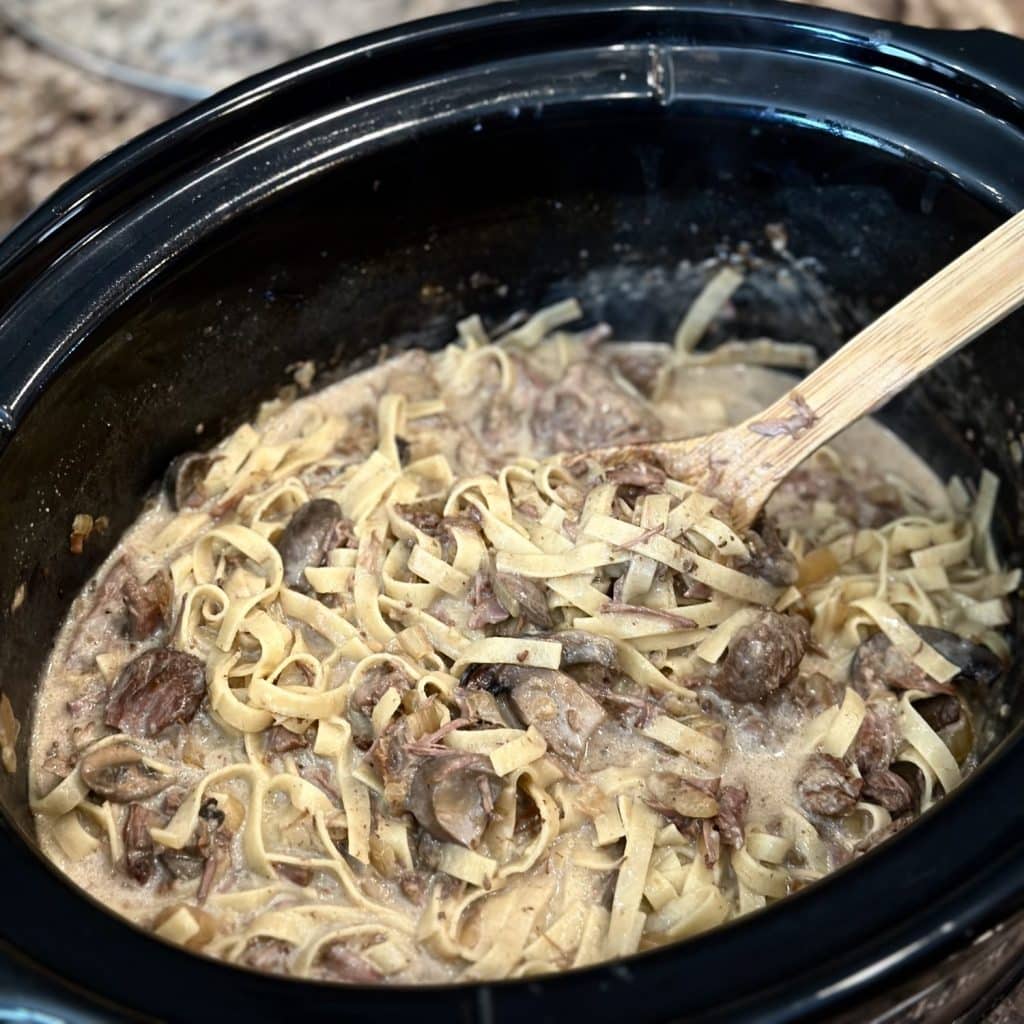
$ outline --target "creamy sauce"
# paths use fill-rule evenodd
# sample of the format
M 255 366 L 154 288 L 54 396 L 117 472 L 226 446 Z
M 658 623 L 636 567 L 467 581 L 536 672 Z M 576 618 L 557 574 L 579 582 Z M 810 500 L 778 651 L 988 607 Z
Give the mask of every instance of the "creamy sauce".
M 473 884 L 446 877 L 418 815 L 385 815 L 381 792 L 369 790 L 374 822 L 398 821 L 411 831 L 411 867 L 389 873 L 381 865 L 395 855 L 371 841 L 371 864 L 352 857 L 353 805 L 341 801 L 360 777 L 364 747 L 351 753 L 356 782 L 338 777 L 331 758 L 304 745 L 275 754 L 266 730 L 243 737 L 203 700 L 186 723 L 130 740 L 144 756 L 172 766 L 174 785 L 140 802 L 155 815 L 152 824 L 171 829 L 178 808 L 205 776 L 224 767 L 257 763 L 311 784 L 306 800 L 327 800 L 321 819 L 300 810 L 283 790 L 267 797 L 261 811 L 262 844 L 295 862 L 290 878 L 255 870 L 243 827 L 221 822 L 204 853 L 174 861 L 163 848 L 150 849 L 146 878 L 134 880 L 124 868 L 125 804 L 92 798 L 62 817 L 40 812 L 38 837 L 46 854 L 94 899 L 159 934 L 252 967 L 346 980 L 438 981 L 554 969 L 586 961 L 588 917 L 566 924 L 574 906 L 612 908 L 611 945 L 589 956 L 615 955 L 615 902 L 608 903 L 624 853 L 621 838 L 602 838 L 622 794 L 629 804 L 655 773 L 746 790 L 745 829 L 784 840 L 784 812 L 800 804 L 798 786 L 814 746 L 807 729 L 834 702 L 738 704 L 717 694 L 716 667 L 690 654 L 676 657 L 680 696 L 646 692 L 634 682 L 610 696 L 567 668 L 600 705 L 601 724 L 588 733 L 580 756 L 552 755 L 551 716 L 537 718 L 553 769 L 543 787 L 565 823 L 536 864 L 464 911 L 456 954 L 443 955 L 444 943 L 410 938 L 425 933 L 424 890 L 454 899 Z M 447 390 L 441 358 L 409 353 L 289 404 L 271 403 L 256 422 L 259 452 L 294 447 L 323 421 L 345 424 L 325 451 L 294 469 L 306 494 L 333 493 L 376 448 L 384 396 L 402 394 L 407 407 L 445 397 L 446 414 L 430 413 L 403 437 L 403 465 L 441 454 L 457 478 L 494 472 L 519 456 L 543 457 L 565 446 L 565 432 L 590 417 L 596 425 L 623 416 L 614 395 L 622 395 L 654 436 L 692 436 L 718 430 L 763 408 L 793 383 L 787 374 L 747 365 L 681 367 L 657 402 L 647 401 L 606 369 L 616 357 L 663 358 L 661 346 L 607 345 L 590 355 L 575 342 L 565 367 L 558 371 L 559 345 L 546 342 L 517 356 L 515 385 L 503 391 L 496 360 L 481 356 L 472 386 Z M 108 702 L 132 659 L 167 640 L 166 630 L 133 640 L 126 634 L 123 571 L 143 581 L 168 568 L 182 575 L 175 587 L 175 636 L 182 636 L 181 618 L 195 541 L 211 524 L 253 514 L 252 496 L 269 486 L 257 472 L 246 482 L 244 457 L 234 465 L 230 438 L 206 470 L 205 488 L 223 467 L 227 480 L 196 506 L 214 517 L 194 536 L 168 546 L 167 535 L 184 522 L 165 497 L 146 510 L 72 608 L 39 688 L 31 753 L 31 785 L 37 799 L 51 792 L 96 742 L 114 733 L 103 722 Z M 851 428 L 833 444 L 854 491 L 895 481 L 900 514 L 925 514 L 937 523 L 955 514 L 943 484 L 900 439 L 870 419 Z M 651 892 L 686 874 L 744 911 L 765 903 L 722 866 L 702 870 L 699 830 L 672 833 L 672 815 L 659 819 L 654 859 L 666 872 L 649 878 L 640 948 L 687 934 L 679 923 L 657 930 L 668 911 Z M 351 933 L 331 957 L 322 949 L 306 958 L 285 930 L 250 930 L 266 910 L 352 906 L 351 885 L 377 909 L 364 911 L 367 926 L 387 910 L 409 928 Z M 338 652 L 316 629 L 275 607 L 276 621 L 324 670 L 327 691 L 346 685 L 362 656 Z M 857 628 L 835 625 L 803 659 L 803 673 L 818 672 L 843 700 Z M 722 747 L 715 768 L 642 733 L 659 714 L 686 723 Z M 510 968 L 494 951 L 471 958 L 514 920 L 503 895 L 540 900 Z M 812 539 L 796 551 L 805 553 L 819 541 L 823 515 L 783 488 L 768 512 Z M 255 556 L 215 565 L 216 580 L 233 601 L 243 602 L 264 585 Z M 471 636 L 490 635 L 468 624 L 476 608 L 466 597 L 440 593 L 428 608 L 437 621 Z M 306 870 L 304 862 L 324 858 L 321 826 L 345 818 L 349 853 L 333 870 Z M 216 813 L 251 814 L 250 786 L 237 777 L 210 785 Z M 525 856 L 534 840 L 537 809 L 523 806 L 509 856 Z M 207 645 L 207 682 L 213 677 L 219 620 L 199 618 L 193 644 Z M 198 934 L 175 931 L 166 917 L 183 906 L 199 920 Z M 321 593 L 320 604 L 349 616 L 347 596 Z M 830 611 L 813 603 L 799 605 L 818 627 Z M 54 827 L 77 814 L 78 843 Z M 558 372 L 577 381 L 562 395 L 552 390 Z M 899 691 L 876 697 L 896 717 Z M 366 728 L 368 720 L 353 719 L 351 694 L 344 728 Z M 251 633 L 241 661 L 261 656 Z M 443 749 L 455 741 L 441 729 L 430 743 Z M 287 719 L 285 741 L 308 723 Z M 267 888 L 264 901 L 237 895 Z M 286 681 L 304 685 L 299 665 Z M 581 407 L 562 414 L 558 405 L 574 401 Z M 500 863 L 495 839 L 483 842 Z

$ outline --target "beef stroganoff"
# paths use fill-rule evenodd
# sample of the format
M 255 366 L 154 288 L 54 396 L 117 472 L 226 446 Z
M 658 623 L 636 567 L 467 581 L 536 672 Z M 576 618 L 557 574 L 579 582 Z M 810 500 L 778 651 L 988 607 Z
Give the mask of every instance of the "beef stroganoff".
M 789 378 L 769 368 L 809 366 L 809 350 L 765 341 L 731 342 L 703 354 L 694 348 L 730 281 L 718 276 L 683 324 L 673 346 L 610 342 L 606 329 L 571 330 L 580 308 L 563 302 L 490 337 L 477 317 L 460 324 L 458 340 L 434 355 L 412 350 L 297 401 L 276 400 L 209 452 L 179 457 L 155 499 L 72 608 L 42 681 L 30 757 L 33 804 L 43 849 L 80 886 L 157 936 L 253 969 L 356 983 L 453 981 L 524 976 L 599 962 L 690 936 L 787 896 L 891 836 L 956 787 L 975 764 L 991 694 L 1009 654 L 1003 632 L 1020 574 L 1002 569 L 990 537 L 996 480 L 942 485 L 894 436 L 866 421 L 787 479 L 755 530 L 737 534 L 719 504 L 645 460 L 609 467 L 589 457 L 549 457 L 609 444 L 702 434 L 736 421 L 781 393 Z

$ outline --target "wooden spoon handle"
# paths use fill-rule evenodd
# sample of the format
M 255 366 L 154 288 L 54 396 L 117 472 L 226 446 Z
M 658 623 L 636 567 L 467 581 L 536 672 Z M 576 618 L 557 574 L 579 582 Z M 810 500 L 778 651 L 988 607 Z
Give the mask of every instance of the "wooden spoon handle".
M 1024 214 L 1022 210 L 864 329 L 796 387 L 763 412 L 728 432 L 734 435 L 725 446 L 713 445 L 721 466 L 719 490 L 732 497 L 735 514 L 749 522 L 779 482 L 804 459 L 854 421 L 875 410 L 925 372 L 1024 303 Z

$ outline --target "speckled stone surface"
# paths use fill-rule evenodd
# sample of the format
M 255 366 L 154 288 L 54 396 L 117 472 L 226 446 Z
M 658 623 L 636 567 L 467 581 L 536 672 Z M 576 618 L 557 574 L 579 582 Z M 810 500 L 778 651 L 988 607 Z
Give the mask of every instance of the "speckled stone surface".
M 37 50 L 12 33 L 0 28 L 0 236 L 43 200 L 67 178 L 138 133 L 171 115 L 177 108 L 174 103 L 96 78 Z M 1024 0 L 831 0 L 831 4 L 810 0 L 821 6 L 831 6 L 859 13 L 930 26 L 953 28 L 985 27 L 1024 34 Z M 1024 1024 L 1024 983 L 1019 984 L 985 1019 L 984 1024 Z M 410 16 L 435 12 L 444 4 L 433 0 L 414 0 L 409 6 Z M 351 26 L 353 32 L 368 29 L 365 5 Z M 340 38 L 345 36 L 345 25 L 337 25 Z M 244 0 L 218 0 L 223 6 Z

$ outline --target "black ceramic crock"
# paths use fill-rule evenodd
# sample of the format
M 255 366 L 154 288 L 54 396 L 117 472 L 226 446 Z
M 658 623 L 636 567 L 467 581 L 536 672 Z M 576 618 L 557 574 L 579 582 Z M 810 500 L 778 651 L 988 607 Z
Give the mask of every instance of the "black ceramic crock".
M 38 672 L 69 601 L 100 562 L 175 452 L 214 440 L 277 390 L 305 357 L 340 372 L 366 361 L 381 343 L 440 345 L 467 311 L 495 318 L 573 293 L 627 335 L 666 338 L 694 289 L 681 264 L 749 243 L 754 254 L 780 261 L 764 243 L 766 223 L 783 223 L 788 231 L 796 293 L 740 291 L 734 330 L 812 342 L 825 352 L 984 233 L 1024 201 L 1024 44 L 996 34 L 926 32 L 777 3 L 589 0 L 576 4 L 507 5 L 404 27 L 315 54 L 233 88 L 127 146 L 65 187 L 0 246 L 0 686 L 27 727 Z M 26 796 L 24 729 L 16 775 L 0 774 L 0 946 L 10 962 L 52 987 L 28 996 L 60 1016 L 184 1021 L 289 1020 L 610 1021 L 952 1020 L 1009 977 L 1024 943 L 1015 921 L 1024 906 L 1024 747 L 1015 728 L 961 790 L 882 849 L 779 905 L 697 939 L 607 966 L 529 981 L 435 989 L 351 989 L 273 979 L 190 955 L 139 932 L 69 886 L 36 854 Z M 945 473 L 994 469 L 1003 480 L 997 528 L 1012 560 L 1018 547 L 1024 481 L 1008 441 L 1020 435 L 1024 353 L 1016 317 L 937 371 L 883 414 Z M 78 512 L 109 516 L 112 528 L 76 558 L 67 551 L 70 522 Z M 1008 694 L 1008 724 L 1017 720 L 1016 674 Z

